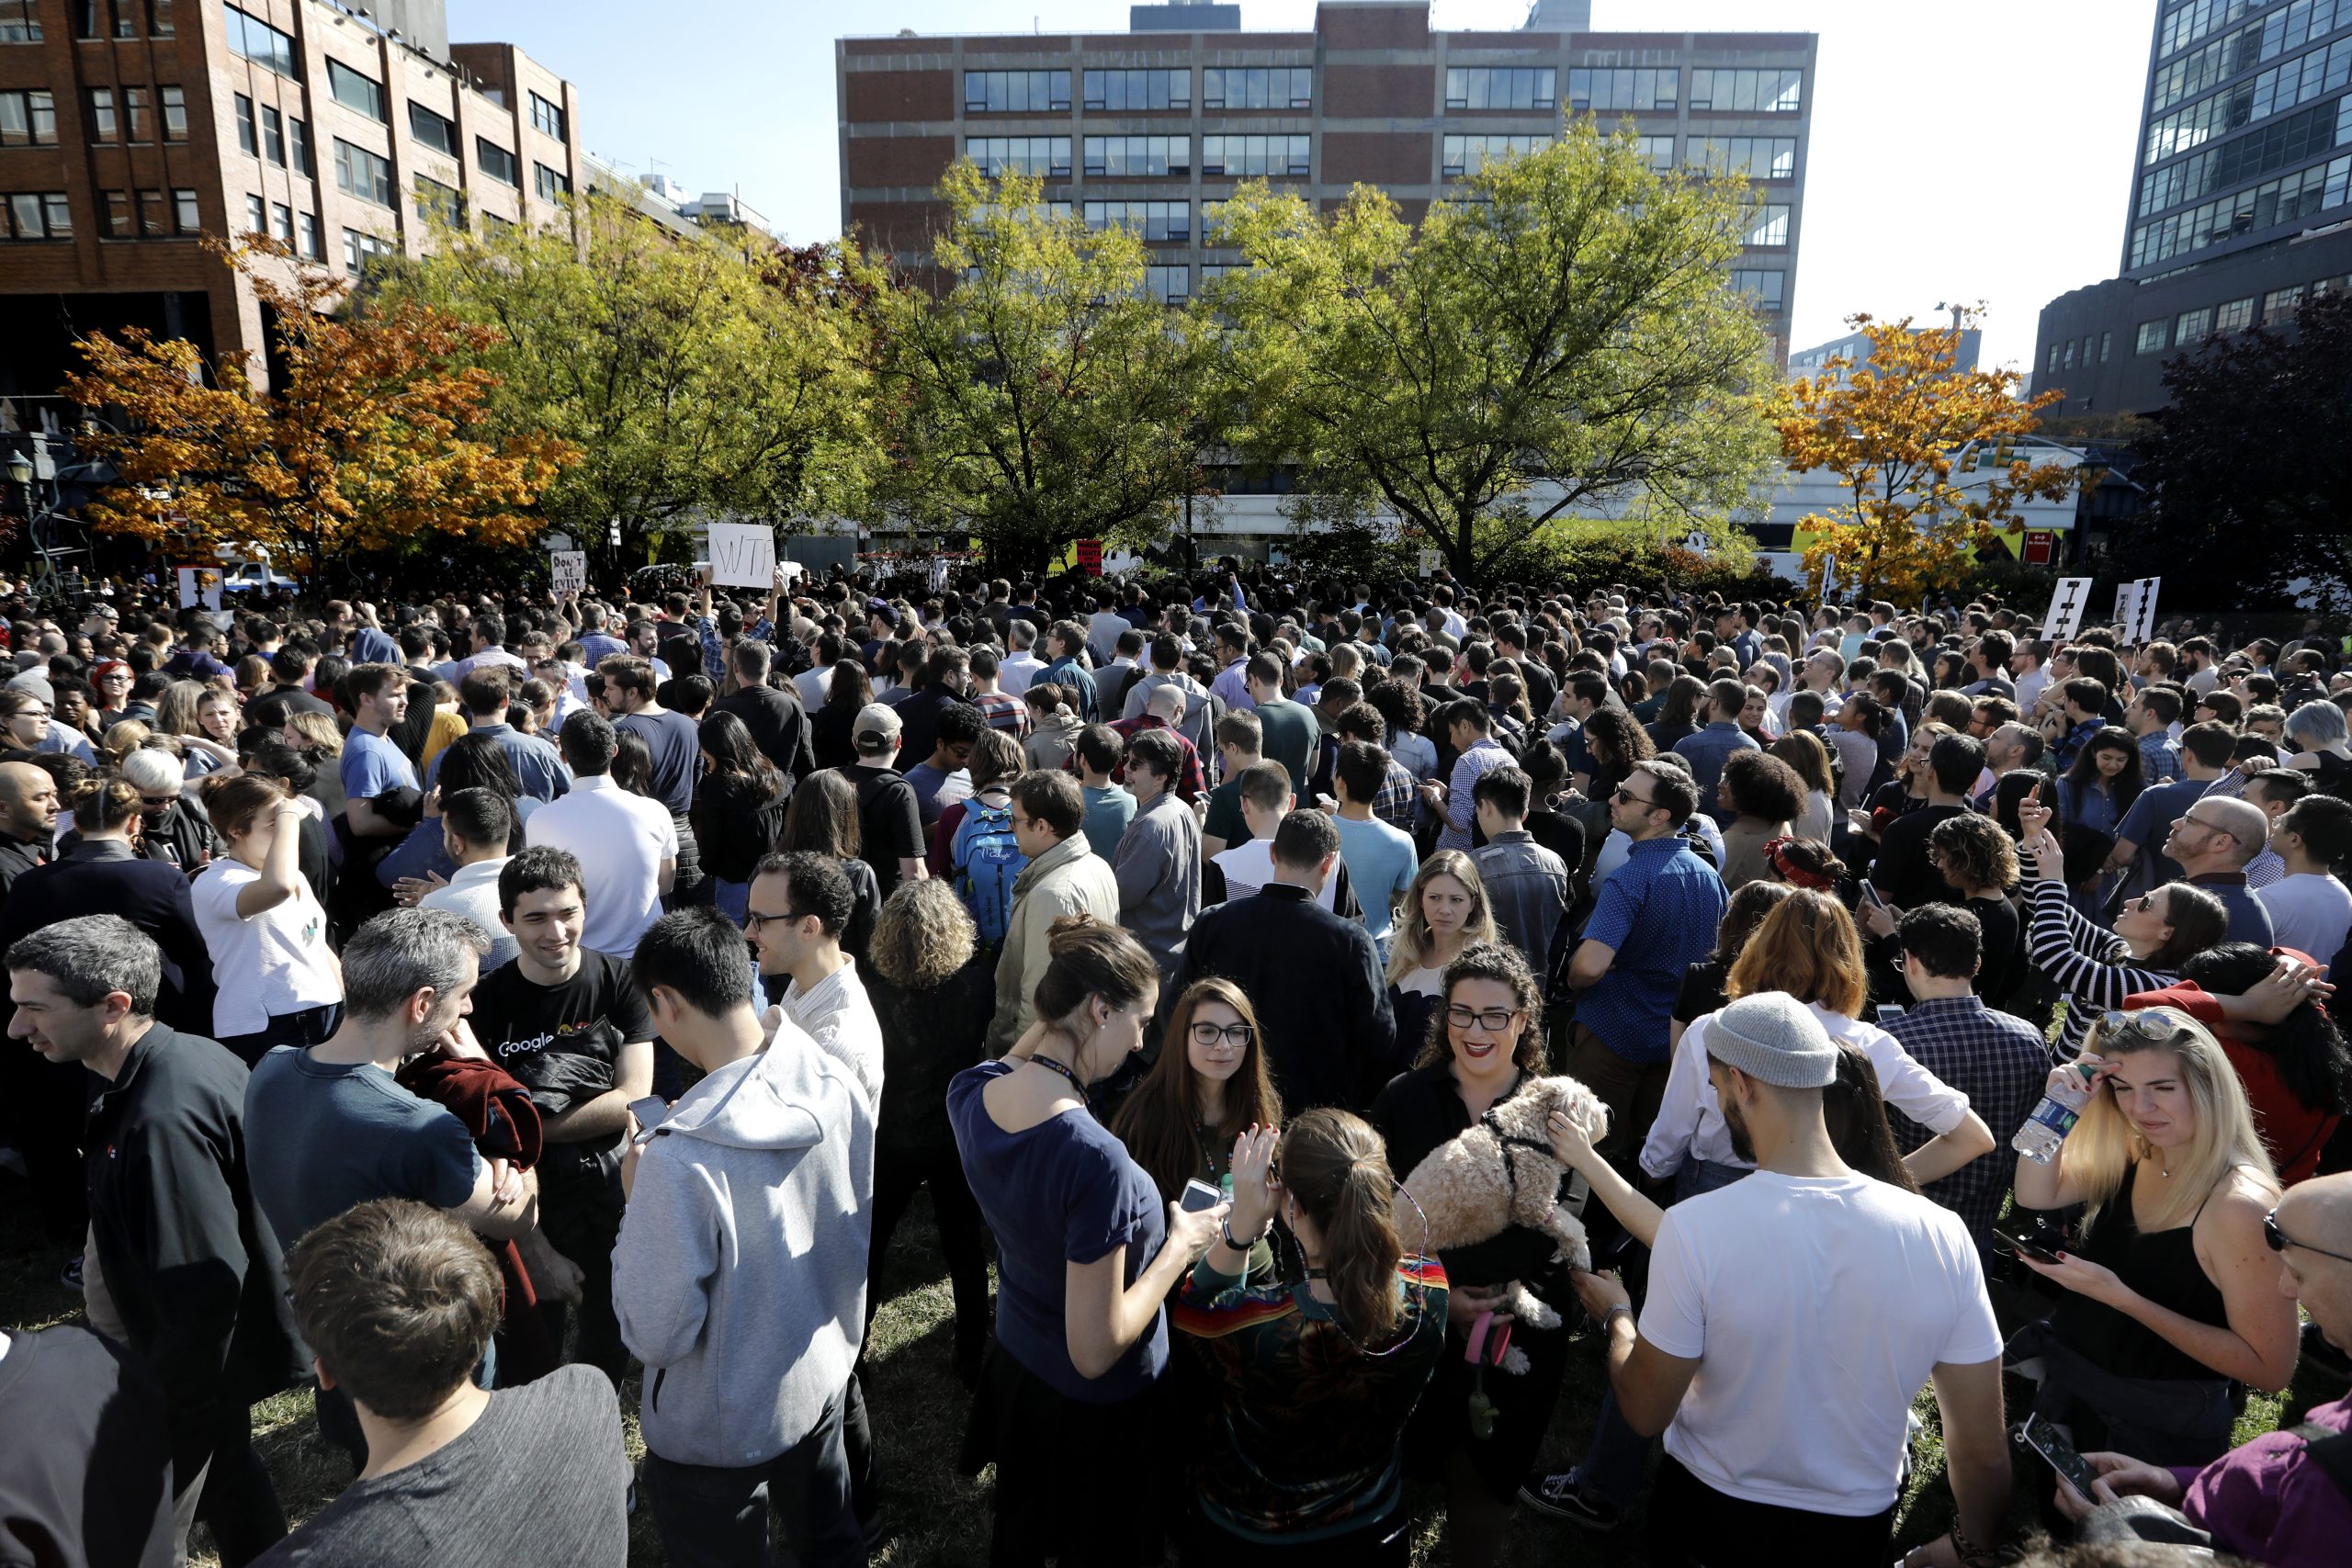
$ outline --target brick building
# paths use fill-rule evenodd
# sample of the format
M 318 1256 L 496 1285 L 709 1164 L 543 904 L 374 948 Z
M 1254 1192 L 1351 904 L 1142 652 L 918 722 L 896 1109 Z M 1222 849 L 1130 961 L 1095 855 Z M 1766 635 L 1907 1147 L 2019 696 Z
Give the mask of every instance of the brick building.
M 1630 118 L 1657 168 L 1737 165 L 1754 179 L 1760 207 L 1734 281 L 1757 299 L 1784 357 L 1799 245 L 1815 49 L 1814 35 L 1591 32 L 1586 0 L 1542 0 L 1518 31 L 1432 31 L 1423 0 L 1321 0 L 1312 32 L 1242 32 L 1236 5 L 1135 5 L 1125 34 L 843 38 L 835 44 L 843 226 L 903 265 L 921 265 L 944 214 L 934 187 L 954 159 L 967 156 L 986 171 L 1018 169 L 1046 177 L 1047 200 L 1082 213 L 1090 222 L 1136 224 L 1151 247 L 1149 288 L 1174 301 L 1241 257 L 1209 243 L 1203 214 L 1244 179 L 1264 175 L 1328 209 L 1360 181 L 1383 186 L 1412 220 L 1486 157 L 1526 150 L 1556 133 L 1564 114 L 1591 112 L 1610 125 Z
M 264 339 L 261 309 L 251 289 L 198 246 L 199 236 L 264 231 L 309 259 L 357 274 L 370 254 L 423 249 L 433 216 L 473 225 L 551 221 L 583 168 L 574 88 L 509 43 L 447 44 L 441 0 L 377 0 L 372 18 L 314 0 L 0 0 L 0 390 L 23 423 L 76 363 L 71 345 L 76 333 L 133 324 L 190 339 L 210 355 L 258 354 Z

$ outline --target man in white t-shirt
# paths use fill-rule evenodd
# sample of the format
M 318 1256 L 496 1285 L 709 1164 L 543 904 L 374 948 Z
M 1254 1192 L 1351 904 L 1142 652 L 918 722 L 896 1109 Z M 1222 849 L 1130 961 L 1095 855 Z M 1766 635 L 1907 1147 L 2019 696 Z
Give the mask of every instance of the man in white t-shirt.
M 1209 858 L 1204 874 L 1201 902 L 1205 907 L 1252 896 L 1275 879 L 1271 851 L 1276 830 L 1295 803 L 1288 770 L 1280 762 L 1263 761 L 1252 763 L 1238 773 L 1238 795 L 1239 807 L 1252 837 Z M 1337 877 L 1328 879 L 1315 897 L 1326 909 L 1335 908 Z
M 634 953 L 639 938 L 662 914 L 661 900 L 674 886 L 678 843 L 673 818 L 663 803 L 624 790 L 609 773 L 618 742 L 612 724 L 592 710 L 572 714 L 560 731 L 561 751 L 574 780 L 571 792 L 535 811 L 525 824 L 528 846 L 550 845 L 570 852 L 581 864 L 588 917 L 581 941 L 589 950 L 625 958 Z
M 1758 1164 L 1753 1175 L 1667 1210 L 1654 1237 L 1649 1292 L 1636 1328 L 1627 1292 L 1613 1278 L 1577 1274 L 1577 1293 L 1604 1325 L 1612 1393 L 1635 1431 L 1664 1434 L 1665 1451 L 1648 1511 L 1653 1562 L 1748 1562 L 1766 1540 L 1776 1561 L 1860 1565 L 1888 1562 L 1909 1411 L 1922 1384 L 1934 1382 L 1958 1520 L 1952 1540 L 1963 1561 L 1995 1540 L 2009 1499 L 2010 1461 L 2002 1423 L 2000 1338 L 1973 1245 L 1958 1216 L 1924 1198 L 1853 1172 L 1838 1156 L 1825 1123 L 1823 1091 L 1836 1080 L 1839 1052 L 1810 1009 L 1778 992 L 1735 1001 L 1704 1023 L 1713 1081 L 1736 1152 Z

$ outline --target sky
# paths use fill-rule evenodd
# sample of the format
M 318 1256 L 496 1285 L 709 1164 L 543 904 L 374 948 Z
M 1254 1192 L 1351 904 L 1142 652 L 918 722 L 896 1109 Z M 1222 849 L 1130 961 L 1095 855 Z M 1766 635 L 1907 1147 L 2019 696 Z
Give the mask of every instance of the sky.
M 1984 303 L 1984 363 L 2029 368 L 2039 310 L 2057 294 L 2114 276 L 2120 257 L 2154 0 L 1592 0 L 1596 30 L 1809 30 L 1821 35 L 1791 346 L 1800 349 L 1843 334 L 1851 313 L 1938 321 L 1939 302 Z M 795 243 L 833 237 L 841 225 L 833 43 L 839 34 L 1125 31 L 1126 0 L 864 0 L 834 6 L 806 0 L 673 0 L 675 10 L 616 0 L 448 0 L 452 39 L 510 40 L 577 85 L 584 145 L 628 173 L 664 172 L 695 192 L 732 190 Z M 1433 28 L 1515 28 L 1527 15 L 1526 0 L 1434 0 Z M 1315 0 L 1241 0 L 1244 28 L 1309 30 Z

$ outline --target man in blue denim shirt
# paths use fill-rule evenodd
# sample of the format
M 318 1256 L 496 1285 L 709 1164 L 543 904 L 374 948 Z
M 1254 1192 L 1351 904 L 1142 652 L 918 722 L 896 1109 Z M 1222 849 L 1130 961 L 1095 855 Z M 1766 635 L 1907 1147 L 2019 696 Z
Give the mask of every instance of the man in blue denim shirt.
M 1639 763 L 1611 798 L 1611 824 L 1633 840 L 1628 860 L 1603 885 L 1570 964 L 1567 983 L 1581 993 L 1566 1062 L 1568 1074 L 1586 1084 L 1611 1109 L 1611 1129 L 1597 1147 L 1603 1156 L 1628 1168 L 1658 1110 L 1671 1062 L 1668 1029 L 1675 996 L 1686 969 L 1712 950 L 1728 897 L 1719 875 L 1684 843 L 1679 829 L 1696 809 L 1699 796 L 1689 780 L 1668 765 Z
M 1756 740 L 1740 728 L 1738 718 L 1747 703 L 1746 689 L 1740 682 L 1727 678 L 1715 681 L 1709 686 L 1710 719 L 1702 729 L 1677 741 L 1671 750 L 1688 761 L 1700 803 L 1715 802 L 1717 786 L 1724 761 L 1734 751 L 1759 749 Z M 1733 813 L 1716 808 L 1711 813 L 1722 823 L 1729 823 Z

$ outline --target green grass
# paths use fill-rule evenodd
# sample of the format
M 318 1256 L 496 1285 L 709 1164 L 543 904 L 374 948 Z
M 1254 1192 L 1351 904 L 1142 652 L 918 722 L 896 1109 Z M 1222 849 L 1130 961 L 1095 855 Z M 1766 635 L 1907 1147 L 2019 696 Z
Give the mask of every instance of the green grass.
M 901 1229 L 877 1285 L 883 1295 L 868 1358 L 865 1391 L 881 1448 L 886 1506 L 895 1529 L 871 1558 L 876 1568 L 921 1568 L 985 1563 L 989 1529 L 989 1477 L 968 1481 L 955 1469 L 968 1398 L 952 1370 L 952 1297 L 925 1201 L 920 1200 Z M 277 1395 L 254 1408 L 256 1445 L 271 1472 L 290 1519 L 298 1523 L 322 1508 L 347 1481 L 347 1461 L 318 1435 L 308 1392 Z M 28 1197 L 22 1183 L 0 1177 L 0 1325 L 29 1329 L 80 1319 L 80 1299 L 56 1283 L 65 1251 L 42 1245 L 29 1220 Z M 1639 1512 L 1612 1536 L 1590 1536 L 1521 1511 L 1505 1546 L 1508 1563 L 1552 1561 L 1570 1552 L 1580 1565 L 1603 1568 L 1643 1562 Z M 1560 1404 L 1544 1450 L 1544 1469 L 1566 1468 L 1586 1445 L 1603 1387 L 1597 1341 L 1587 1340 L 1572 1355 Z M 1932 1539 L 1948 1528 L 1951 1501 L 1943 1482 L 1933 1399 L 1923 1395 L 1920 1407 L 1929 1430 L 1901 1517 L 1897 1542 L 1905 1548 Z M 1447 1562 L 1442 1492 L 1416 1486 L 1411 1498 L 1419 1519 L 1413 1562 L 1431 1566 Z M 641 1507 L 630 1529 L 631 1568 L 662 1563 L 664 1558 L 648 1510 Z M 2239 1430 L 2240 1440 L 2276 1426 L 2278 1403 L 2256 1395 Z M 639 1387 L 633 1377 L 621 1391 L 631 1460 L 642 1453 L 634 1418 Z M 2037 1480 L 2021 1472 L 2012 1521 L 2021 1529 L 2032 1520 L 2026 1492 Z M 214 1562 L 199 1529 L 192 1560 Z

